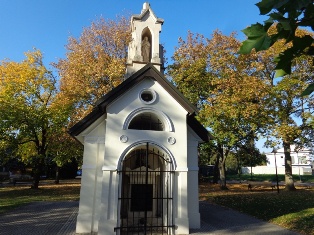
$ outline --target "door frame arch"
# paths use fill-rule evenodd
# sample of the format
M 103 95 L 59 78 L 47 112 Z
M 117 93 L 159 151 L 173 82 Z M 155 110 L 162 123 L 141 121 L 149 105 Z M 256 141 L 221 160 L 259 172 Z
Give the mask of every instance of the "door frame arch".
M 177 168 L 177 164 L 175 158 L 169 149 L 162 145 L 151 140 L 141 140 L 135 142 L 130 145 L 123 151 L 118 160 L 117 166 L 117 170 L 120 171 L 122 170 L 123 162 L 124 159 L 128 154 L 130 152 L 135 148 L 141 145 L 146 145 L 144 144 L 149 143 L 149 145 L 153 145 L 159 148 L 165 152 L 170 158 L 172 165 L 172 169 L 175 171 Z
M 174 157 L 166 147 L 149 140 L 141 140 L 129 145 L 120 156 L 117 169 L 119 185 L 118 189 L 117 226 L 115 229 L 117 235 L 122 235 L 135 234 L 132 232 L 143 232 L 144 235 L 149 234 L 153 231 L 159 231 L 160 234 L 167 235 L 172 235 L 176 226 L 174 224 L 174 199 L 175 171 L 176 165 Z M 150 206 L 139 209 L 132 208 L 133 190 L 136 190 L 134 186 L 141 188 L 146 196 L 144 201 L 148 200 L 152 204 Z M 125 162 L 130 160 L 137 155 L 133 155 L 133 151 L 141 151 L 145 149 L 146 160 L 146 164 L 137 166 L 138 167 L 133 170 L 127 167 L 129 165 L 124 166 Z M 170 164 L 165 168 L 150 168 L 148 164 L 149 159 L 153 159 L 154 163 L 154 156 Z M 142 181 L 144 173 L 146 181 Z M 137 221 L 143 221 L 142 225 Z M 153 154 L 153 156 L 148 155 Z

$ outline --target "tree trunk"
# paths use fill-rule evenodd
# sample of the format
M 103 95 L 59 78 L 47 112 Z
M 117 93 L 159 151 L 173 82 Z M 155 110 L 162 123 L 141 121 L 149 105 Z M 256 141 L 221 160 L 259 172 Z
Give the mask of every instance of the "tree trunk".
M 241 160 L 239 155 L 238 154 L 236 158 L 237 162 L 237 168 L 238 178 L 241 180 L 242 171 Z
M 39 185 L 40 177 L 40 175 L 36 174 L 34 174 L 33 182 L 31 188 L 34 189 L 38 189 Z
M 219 161 L 220 155 L 218 154 L 217 153 L 214 167 L 213 176 L 213 182 L 214 184 L 218 184 L 219 176 L 220 176 L 219 171 Z
M 60 177 L 59 176 L 59 166 L 56 166 L 56 173 L 55 180 L 55 184 L 59 184 Z
M 38 164 L 33 171 L 34 175 L 33 173 L 33 181 L 31 187 L 33 189 L 38 189 L 39 185 L 40 177 L 40 168 Z
M 219 165 L 220 177 L 220 187 L 222 190 L 226 190 L 228 189 L 226 183 L 226 177 L 225 164 L 221 162 L 220 167 Z
M 44 161 L 42 155 L 37 155 L 39 156 L 34 157 L 33 164 L 33 182 L 31 188 L 34 189 L 38 189 L 39 186 L 40 176 L 41 175 L 44 164 L 43 161 Z
M 290 151 L 290 142 L 286 141 L 283 141 L 284 152 L 285 158 L 285 181 L 286 187 L 285 185 L 285 190 L 292 191 L 297 189 L 295 187 L 294 184 L 292 172 L 292 163 Z
M 222 190 L 226 190 L 228 189 L 226 183 L 226 173 L 225 166 L 226 154 L 225 156 L 223 148 L 222 146 L 218 146 L 219 150 L 218 150 L 220 154 L 219 153 L 220 157 L 219 164 L 220 182 L 220 187 Z

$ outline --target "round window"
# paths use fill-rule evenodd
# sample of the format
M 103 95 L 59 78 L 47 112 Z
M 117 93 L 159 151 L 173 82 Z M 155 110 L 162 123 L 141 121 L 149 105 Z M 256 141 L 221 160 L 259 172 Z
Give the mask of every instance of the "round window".
M 154 102 L 156 99 L 156 92 L 152 90 L 146 89 L 141 91 L 139 96 L 142 102 L 147 103 L 145 104 L 150 104 Z

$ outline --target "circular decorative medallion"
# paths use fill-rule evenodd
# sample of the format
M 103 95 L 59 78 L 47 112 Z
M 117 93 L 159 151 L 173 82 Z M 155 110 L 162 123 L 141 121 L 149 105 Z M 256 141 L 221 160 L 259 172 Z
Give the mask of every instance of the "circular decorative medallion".
M 126 143 L 128 141 L 128 137 L 126 135 L 122 135 L 121 137 L 120 135 L 120 140 L 122 143 Z
M 157 97 L 157 95 L 155 91 L 151 89 L 144 89 L 140 91 L 139 96 L 140 100 L 144 103 L 146 104 L 150 104 L 154 103 Z
M 168 143 L 172 145 L 176 143 L 176 139 L 173 137 L 168 137 L 167 142 L 168 140 Z

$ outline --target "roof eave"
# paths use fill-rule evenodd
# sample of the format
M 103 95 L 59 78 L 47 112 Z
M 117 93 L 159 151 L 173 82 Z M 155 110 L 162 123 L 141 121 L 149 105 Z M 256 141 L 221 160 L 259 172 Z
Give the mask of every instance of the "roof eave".
M 196 119 L 194 114 L 192 115 L 188 115 L 187 118 L 187 123 L 195 132 L 202 140 L 204 142 L 208 142 L 213 138 L 205 127 Z

